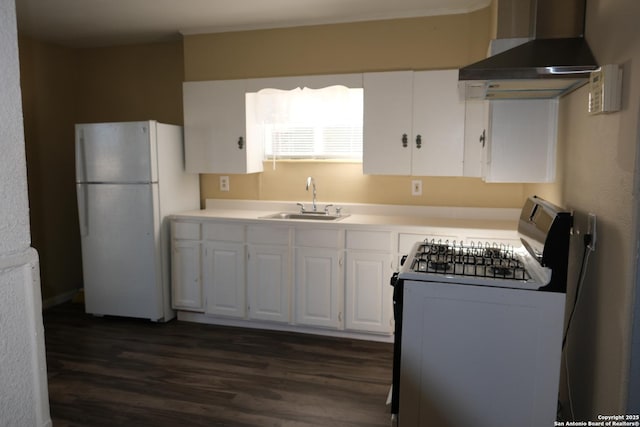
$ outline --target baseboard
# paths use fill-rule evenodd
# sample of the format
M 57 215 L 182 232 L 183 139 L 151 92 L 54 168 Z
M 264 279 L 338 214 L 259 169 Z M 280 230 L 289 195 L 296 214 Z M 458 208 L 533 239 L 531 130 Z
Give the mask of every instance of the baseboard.
M 81 290 L 79 288 L 45 299 L 42 303 L 42 308 L 47 309 L 52 307 L 72 300 L 75 295 Z

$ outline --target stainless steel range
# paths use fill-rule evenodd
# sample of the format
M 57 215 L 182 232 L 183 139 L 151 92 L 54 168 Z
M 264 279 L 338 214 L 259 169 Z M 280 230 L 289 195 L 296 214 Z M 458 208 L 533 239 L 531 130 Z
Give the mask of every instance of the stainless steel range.
M 456 242 L 429 238 L 415 243 L 392 281 L 394 288 L 394 315 L 396 320 L 392 401 L 393 421 L 402 427 L 431 425 L 496 427 L 514 425 L 534 427 L 553 424 L 556 412 L 565 299 L 571 214 L 533 195 L 527 200 L 521 212 L 518 228 L 521 244 L 512 246 L 488 242 Z

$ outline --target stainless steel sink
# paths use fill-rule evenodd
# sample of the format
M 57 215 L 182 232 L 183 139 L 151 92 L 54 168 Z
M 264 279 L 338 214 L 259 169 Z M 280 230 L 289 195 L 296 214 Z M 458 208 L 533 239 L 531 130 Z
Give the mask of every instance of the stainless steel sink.
M 302 213 L 298 212 L 281 212 L 259 217 L 262 219 L 272 219 L 295 220 L 304 220 L 327 221 L 337 221 L 342 219 L 348 216 L 348 215 L 343 214 L 339 216 L 337 215 L 326 214 L 321 212 L 306 212 Z

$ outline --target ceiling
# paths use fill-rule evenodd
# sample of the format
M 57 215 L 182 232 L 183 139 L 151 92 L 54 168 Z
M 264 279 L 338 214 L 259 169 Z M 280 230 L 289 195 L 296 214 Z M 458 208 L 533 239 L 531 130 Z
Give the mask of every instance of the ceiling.
M 486 7 L 492 0 L 16 0 L 19 33 L 44 41 L 71 47 L 88 47 L 157 42 L 179 38 L 181 34 L 209 33 L 361 21 L 463 13 Z

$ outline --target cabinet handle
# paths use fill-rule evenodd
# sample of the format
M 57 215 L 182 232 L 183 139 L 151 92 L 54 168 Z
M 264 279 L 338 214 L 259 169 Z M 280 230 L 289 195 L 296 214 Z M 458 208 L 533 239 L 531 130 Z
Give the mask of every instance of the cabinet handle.
M 244 139 L 241 135 L 238 140 L 238 149 L 242 150 L 244 146 Z
M 403 148 L 407 148 L 408 144 L 408 137 L 406 133 L 402 135 L 402 144 Z
M 422 142 L 421 135 L 417 135 L 416 138 L 416 148 L 420 149 L 422 144 Z
M 486 130 L 483 129 L 483 131 L 480 137 L 479 136 L 479 141 L 482 145 L 483 149 L 485 147 L 486 137 Z

